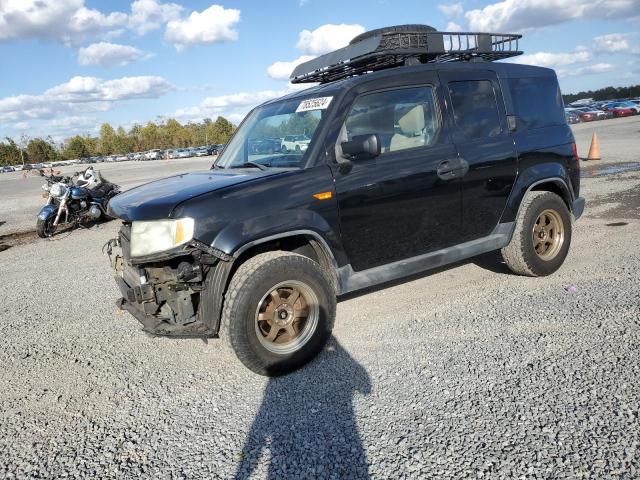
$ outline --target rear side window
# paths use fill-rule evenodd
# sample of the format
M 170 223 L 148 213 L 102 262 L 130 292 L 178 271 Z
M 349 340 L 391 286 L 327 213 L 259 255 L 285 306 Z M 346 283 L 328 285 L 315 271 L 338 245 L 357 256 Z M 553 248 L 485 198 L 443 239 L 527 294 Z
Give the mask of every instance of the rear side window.
M 492 83 L 487 80 L 474 80 L 452 82 L 448 84 L 456 125 L 463 137 L 469 140 L 495 136 L 500 134 L 502 130 L 495 94 Z
M 519 128 L 534 129 L 550 126 L 564 124 L 565 120 L 562 97 L 556 79 L 547 77 L 532 77 L 530 78 L 517 78 L 509 79 L 508 83 L 514 107 L 514 112 L 518 118 Z

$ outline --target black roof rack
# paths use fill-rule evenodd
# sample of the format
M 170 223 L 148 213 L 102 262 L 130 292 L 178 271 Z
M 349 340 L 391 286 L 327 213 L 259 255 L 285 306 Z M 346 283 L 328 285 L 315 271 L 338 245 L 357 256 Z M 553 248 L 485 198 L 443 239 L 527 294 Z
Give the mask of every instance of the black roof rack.
M 518 50 L 518 41 L 523 35 L 515 34 L 481 33 L 473 32 L 439 32 L 427 25 L 405 25 L 407 26 L 390 27 L 367 32 L 353 39 L 350 45 L 298 65 L 290 76 L 292 83 L 325 83 L 360 74 L 406 65 L 440 62 L 475 61 L 493 61 L 519 55 L 524 52 Z

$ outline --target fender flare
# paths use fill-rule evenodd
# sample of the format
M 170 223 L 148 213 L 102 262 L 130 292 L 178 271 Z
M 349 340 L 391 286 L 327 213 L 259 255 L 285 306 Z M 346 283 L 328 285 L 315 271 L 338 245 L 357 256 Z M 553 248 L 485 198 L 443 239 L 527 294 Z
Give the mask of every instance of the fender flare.
M 50 204 L 43 206 L 37 216 L 38 219 L 45 221 L 51 217 L 56 215 L 58 210 L 58 206 L 53 204 Z
M 555 185 L 561 193 L 563 199 L 567 205 L 568 209 L 573 212 L 573 204 L 575 197 L 567 171 L 560 163 L 546 163 L 536 165 L 529 168 L 520 173 L 515 182 L 504 210 L 501 216 L 500 223 L 507 223 L 515 221 L 523 199 L 526 194 L 537 186 L 546 183 L 551 183 Z
M 331 264 L 333 278 L 335 283 L 334 288 L 338 286 L 338 265 L 333 252 L 326 241 L 318 232 L 308 229 L 298 229 L 296 230 L 289 230 L 255 239 L 242 244 L 233 251 L 232 258 L 228 261 L 221 260 L 211 269 L 207 276 L 202 294 L 198 315 L 199 319 L 209 326 L 217 335 L 220 327 L 224 298 L 234 267 L 243 253 L 255 246 L 280 239 L 298 236 L 305 236 L 313 240 L 312 247 L 316 249 L 320 249 Z

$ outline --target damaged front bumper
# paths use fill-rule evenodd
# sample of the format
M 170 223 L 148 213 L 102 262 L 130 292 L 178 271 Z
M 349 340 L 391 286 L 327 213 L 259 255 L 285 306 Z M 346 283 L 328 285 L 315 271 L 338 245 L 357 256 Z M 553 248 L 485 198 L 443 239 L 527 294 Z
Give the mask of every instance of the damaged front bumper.
M 132 314 L 143 326 L 144 331 L 150 334 L 175 337 L 204 338 L 216 337 L 219 328 L 223 291 L 232 258 L 196 241 L 171 252 L 165 252 L 161 255 L 132 259 L 129 246 L 130 228 L 126 223 L 121 229 L 117 238 L 107 242 L 104 249 L 109 258 L 115 274 L 115 279 L 122 296 L 116 303 L 119 308 Z

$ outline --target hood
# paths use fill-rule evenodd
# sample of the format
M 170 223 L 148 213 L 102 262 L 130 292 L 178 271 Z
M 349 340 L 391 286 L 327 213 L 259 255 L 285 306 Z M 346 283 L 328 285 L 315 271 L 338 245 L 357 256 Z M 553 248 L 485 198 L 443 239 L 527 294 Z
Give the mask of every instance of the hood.
M 133 221 L 152 220 L 168 218 L 175 207 L 182 202 L 203 194 L 230 186 L 281 173 L 278 169 L 264 171 L 240 170 L 215 170 L 182 174 L 147 183 L 124 192 L 111 199 L 108 206 L 108 215 L 127 221 Z

